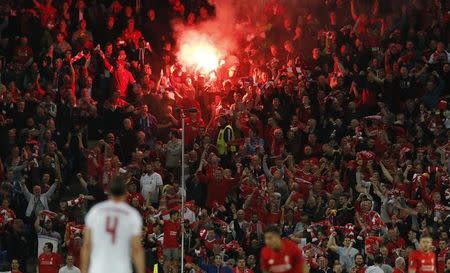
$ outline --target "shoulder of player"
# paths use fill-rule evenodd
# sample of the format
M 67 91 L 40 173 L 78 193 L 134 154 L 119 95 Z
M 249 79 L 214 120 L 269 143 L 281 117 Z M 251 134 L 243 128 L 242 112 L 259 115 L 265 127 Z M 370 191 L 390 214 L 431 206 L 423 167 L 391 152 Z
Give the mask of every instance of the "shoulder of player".
M 140 213 L 137 209 L 125 202 L 123 204 L 128 212 L 134 217 L 139 218 L 141 218 L 142 217 Z
M 297 244 L 294 242 L 288 239 L 283 239 L 283 242 L 284 246 L 288 248 L 292 248 L 299 249 L 298 244 Z

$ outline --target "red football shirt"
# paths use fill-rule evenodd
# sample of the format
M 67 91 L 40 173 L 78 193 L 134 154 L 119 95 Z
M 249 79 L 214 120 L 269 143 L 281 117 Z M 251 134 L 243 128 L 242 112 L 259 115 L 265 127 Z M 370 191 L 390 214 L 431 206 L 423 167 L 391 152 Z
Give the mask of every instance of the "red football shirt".
M 409 270 L 414 270 L 418 273 L 435 273 L 437 268 L 436 267 L 436 258 L 435 253 L 431 251 L 429 252 L 425 252 L 417 250 L 412 252 L 411 253 L 409 257 Z
M 58 254 L 54 253 L 46 254 L 44 253 L 39 256 L 38 260 L 39 272 L 42 273 L 58 273 L 59 269 L 62 264 L 62 260 L 60 256 Z
M 450 255 L 450 249 L 447 247 L 445 248 L 439 252 L 437 260 L 437 272 L 440 273 L 444 273 L 445 271 L 445 262 L 448 255 L 449 253 Z
M 276 251 L 266 246 L 261 251 L 261 268 L 265 271 L 272 273 L 302 273 L 302 254 L 300 249 L 297 244 L 289 240 L 283 240 L 282 245 L 280 250 Z
M 166 220 L 168 221 L 164 221 L 164 227 L 163 231 L 164 235 L 163 246 L 164 249 L 171 248 L 177 248 L 179 247 L 178 238 L 181 228 L 181 226 L 178 222 L 174 222 L 170 220 Z

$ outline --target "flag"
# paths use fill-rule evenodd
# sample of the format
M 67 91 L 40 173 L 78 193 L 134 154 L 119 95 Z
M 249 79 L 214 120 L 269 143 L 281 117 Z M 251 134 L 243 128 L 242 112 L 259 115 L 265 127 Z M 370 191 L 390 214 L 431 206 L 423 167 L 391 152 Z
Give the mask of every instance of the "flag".
M 76 62 L 85 56 L 84 55 L 84 54 L 81 50 L 76 56 L 72 57 L 71 61 L 72 63 Z
M 67 205 L 70 207 L 79 206 L 83 204 L 85 200 L 85 197 L 84 196 L 80 196 L 80 197 L 67 201 Z
M 57 216 L 57 213 L 53 212 L 49 210 L 45 210 L 41 211 L 41 213 L 42 216 L 44 221 L 49 221 L 53 219 Z

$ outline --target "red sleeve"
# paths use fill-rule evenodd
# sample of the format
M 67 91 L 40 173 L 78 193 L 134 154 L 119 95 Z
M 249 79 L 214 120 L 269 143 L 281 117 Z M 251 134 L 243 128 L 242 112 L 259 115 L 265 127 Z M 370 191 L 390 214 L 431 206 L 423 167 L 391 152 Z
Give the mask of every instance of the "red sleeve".
M 266 256 L 267 256 L 267 252 L 265 248 L 264 247 L 261 251 L 260 264 L 262 270 L 264 271 L 268 271 L 269 266 L 268 265 L 268 260 Z
M 128 71 L 128 75 L 130 84 L 135 84 L 136 82 L 131 72 Z
M 303 262 L 302 253 L 300 249 L 297 245 L 293 245 L 292 250 L 293 248 L 293 259 L 294 257 L 293 264 L 293 268 L 297 269 L 294 271 L 299 272 L 303 272 Z
M 408 261 L 408 271 L 412 270 L 416 271 L 417 267 L 417 261 L 415 253 L 415 251 L 414 251 L 410 253 Z
M 200 183 L 209 183 L 209 177 L 205 175 L 201 172 L 197 172 L 196 174 L 197 178 L 198 179 Z

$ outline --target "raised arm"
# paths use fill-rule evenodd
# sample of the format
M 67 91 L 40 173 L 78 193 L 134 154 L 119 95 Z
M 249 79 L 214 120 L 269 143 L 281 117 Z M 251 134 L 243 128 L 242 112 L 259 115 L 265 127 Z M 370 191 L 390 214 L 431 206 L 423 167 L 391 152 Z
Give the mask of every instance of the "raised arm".
M 47 192 L 43 194 L 47 199 L 51 198 L 51 197 L 54 193 L 56 189 L 58 183 L 59 183 L 59 179 L 58 182 L 55 182 L 51 185 Z
M 354 0 L 351 0 L 350 3 L 351 14 L 354 21 L 356 21 L 358 18 L 359 17 L 356 11 L 356 9 L 355 5 Z
M 27 186 L 25 184 L 25 180 L 23 177 L 20 183 L 20 184 L 22 191 L 25 196 L 28 202 L 31 199 L 32 195 L 28 190 Z
M 336 243 L 335 236 L 332 234 L 331 234 L 328 241 L 327 245 L 327 249 L 328 249 L 334 252 L 337 252 L 338 248 L 337 244 Z
M 36 233 L 40 234 L 39 233 L 41 232 L 42 228 L 40 224 L 41 218 L 42 218 L 41 213 L 39 213 L 36 218 L 35 223 L 34 221 L 34 226 Z
M 263 158 L 263 170 L 268 179 L 271 180 L 273 176 L 268 167 L 267 162 L 267 155 L 264 155 Z
M 90 265 L 90 259 L 92 248 L 92 240 L 91 231 L 89 228 L 85 228 L 84 231 L 83 241 L 83 245 L 81 249 L 81 257 L 80 269 L 81 273 L 88 273 L 89 263 Z
M 136 273 L 145 273 L 145 265 L 144 250 L 141 241 L 141 235 L 135 235 L 137 236 L 133 236 L 131 244 L 133 262 Z
M 382 162 L 380 162 L 380 166 L 382 170 L 383 174 L 388 181 L 392 183 L 393 183 L 394 180 L 392 176 L 388 170 L 387 169 Z

